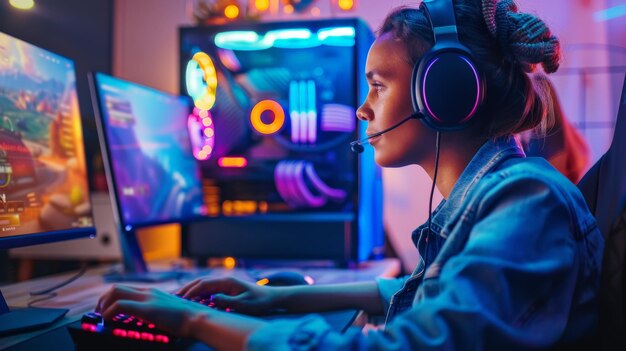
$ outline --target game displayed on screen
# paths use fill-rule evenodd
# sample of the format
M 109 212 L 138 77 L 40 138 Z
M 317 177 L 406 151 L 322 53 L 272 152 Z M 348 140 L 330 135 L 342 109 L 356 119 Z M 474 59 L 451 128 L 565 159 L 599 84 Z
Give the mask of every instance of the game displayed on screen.
M 350 152 L 349 142 L 357 138 L 355 108 L 357 102 L 355 28 L 349 25 L 312 22 L 308 24 L 254 24 L 220 27 L 189 28 L 181 33 L 181 90 L 194 99 L 194 113 L 189 119 L 194 156 L 201 161 L 209 217 L 297 213 L 349 213 L 354 211 L 357 176 L 357 156 Z
M 136 224 L 156 222 L 178 221 L 204 215 L 206 212 L 197 162 L 192 154 L 187 127 L 187 120 L 192 108 L 187 98 L 168 94 L 141 85 L 98 73 L 95 78 L 101 122 L 106 136 L 106 145 L 112 178 L 124 224 Z
M 80 115 L 76 90 L 76 77 L 72 61 L 0 32 L 0 237 L 93 226 L 92 220 Z

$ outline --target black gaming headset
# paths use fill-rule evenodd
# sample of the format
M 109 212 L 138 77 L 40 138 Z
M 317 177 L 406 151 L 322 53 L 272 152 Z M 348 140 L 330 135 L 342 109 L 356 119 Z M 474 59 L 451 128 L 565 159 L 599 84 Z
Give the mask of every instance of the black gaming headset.
M 434 35 L 434 45 L 413 67 L 411 92 L 414 110 L 423 114 L 421 120 L 428 126 L 437 131 L 450 131 L 463 129 L 471 122 L 482 102 L 484 94 L 484 82 L 480 72 L 474 62 L 473 55 L 469 49 L 459 42 L 454 9 L 452 0 L 424 0 L 420 7 L 425 13 L 431 24 Z

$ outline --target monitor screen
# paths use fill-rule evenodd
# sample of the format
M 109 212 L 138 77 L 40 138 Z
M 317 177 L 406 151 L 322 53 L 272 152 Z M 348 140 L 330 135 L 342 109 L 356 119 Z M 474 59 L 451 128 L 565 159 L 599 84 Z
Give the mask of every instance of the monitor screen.
M 87 236 L 95 234 L 92 218 L 83 140 L 83 134 L 76 89 L 76 79 L 73 61 L 0 32 L 0 248 L 21 246 Z
M 106 166 L 110 189 L 114 192 L 117 211 L 120 221 L 126 230 L 130 230 L 133 226 L 173 222 L 182 222 L 205 215 L 206 208 L 202 191 L 199 167 L 192 153 L 187 124 L 191 106 L 188 98 L 169 94 L 144 86 L 96 72 L 92 77 L 92 86 L 98 109 L 98 124 L 102 148 L 105 153 Z
M 357 121 L 355 111 L 358 101 L 356 81 L 357 65 L 355 52 L 356 28 L 353 22 L 312 21 L 305 23 L 251 23 L 186 29 L 181 32 L 181 61 L 182 91 L 194 99 L 195 109 L 189 121 L 195 157 L 202 162 L 209 217 L 224 217 L 283 215 L 338 215 L 345 219 L 355 216 L 357 198 L 358 156 L 350 152 L 349 142 L 358 138 Z

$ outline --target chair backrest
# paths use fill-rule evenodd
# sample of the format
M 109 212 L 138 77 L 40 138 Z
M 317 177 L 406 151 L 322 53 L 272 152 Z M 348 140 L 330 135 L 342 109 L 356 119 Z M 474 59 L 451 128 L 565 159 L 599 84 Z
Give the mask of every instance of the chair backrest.
M 626 346 L 626 80 L 625 78 L 612 143 L 609 149 L 591 169 L 587 172 L 578 185 L 595 217 L 605 240 L 605 244 L 599 300 L 600 306 L 600 332 L 605 348 L 625 350 Z

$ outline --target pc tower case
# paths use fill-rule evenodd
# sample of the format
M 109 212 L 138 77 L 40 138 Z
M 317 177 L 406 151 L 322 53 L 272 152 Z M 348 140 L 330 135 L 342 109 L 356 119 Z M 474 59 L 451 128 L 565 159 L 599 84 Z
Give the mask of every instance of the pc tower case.
M 231 257 L 251 259 L 315 260 L 332 261 L 342 266 L 380 256 L 383 250 L 381 171 L 375 164 L 371 147 L 359 154 L 351 152 L 349 142 L 364 137 L 366 124 L 356 120 L 355 111 L 368 92 L 364 69 L 367 52 L 373 40 L 373 35 L 366 25 L 358 19 L 333 19 L 316 21 L 261 23 L 238 23 L 215 26 L 180 28 L 180 58 L 181 94 L 188 94 L 194 100 L 194 109 L 188 120 L 194 155 L 200 162 L 203 176 L 203 188 L 208 214 L 207 220 L 186 224 L 183 239 L 183 253 L 193 257 Z

